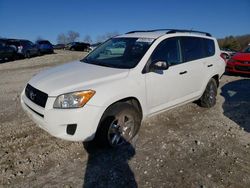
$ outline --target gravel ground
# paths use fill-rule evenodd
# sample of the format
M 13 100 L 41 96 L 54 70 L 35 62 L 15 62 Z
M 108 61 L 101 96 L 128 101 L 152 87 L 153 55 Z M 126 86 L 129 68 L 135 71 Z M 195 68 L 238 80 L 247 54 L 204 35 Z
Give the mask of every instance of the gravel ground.
M 32 76 L 40 71 L 56 65 L 79 59 L 85 55 L 81 52 L 58 51 L 54 54 L 0 64 L 0 132 L 0 187 L 120 187 L 221 187 L 250 187 L 250 77 L 245 77 L 225 75 L 222 79 L 216 106 L 210 109 L 201 108 L 193 103 L 162 113 L 147 120 L 142 124 L 136 144 L 126 146 L 120 149 L 100 149 L 78 142 L 70 142 L 55 138 L 39 128 L 25 115 L 21 108 L 19 95 L 27 82 Z

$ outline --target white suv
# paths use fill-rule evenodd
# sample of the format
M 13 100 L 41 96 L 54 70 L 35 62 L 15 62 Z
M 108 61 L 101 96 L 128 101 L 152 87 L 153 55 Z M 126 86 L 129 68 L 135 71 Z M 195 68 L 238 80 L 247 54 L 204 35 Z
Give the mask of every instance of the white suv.
M 88 141 L 93 140 L 104 145 L 115 146 L 131 141 L 138 132 L 142 120 L 150 116 L 177 106 L 198 100 L 203 107 L 211 107 L 215 105 L 218 85 L 225 68 L 225 62 L 220 56 L 220 51 L 216 39 L 211 37 L 210 33 L 182 30 L 151 30 L 149 31 L 134 31 L 110 39 L 98 47 L 82 60 L 70 63 L 41 72 L 30 80 L 21 95 L 21 103 L 23 108 L 31 118 L 42 128 L 54 136 L 71 141 Z M 110 54 L 110 49 L 116 52 Z

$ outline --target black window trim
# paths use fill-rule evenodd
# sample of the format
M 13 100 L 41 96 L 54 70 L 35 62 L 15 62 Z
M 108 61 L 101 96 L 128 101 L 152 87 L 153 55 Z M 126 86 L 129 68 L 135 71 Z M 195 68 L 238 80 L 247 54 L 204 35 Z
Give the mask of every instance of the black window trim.
M 187 61 L 184 61 L 182 58 L 183 62 L 184 63 L 188 63 L 186 62 L 194 61 L 210 57 L 214 56 L 216 51 L 215 46 L 214 40 L 212 39 L 202 37 L 198 36 L 180 36 L 180 41 L 182 41 L 182 38 L 197 38 L 201 39 L 202 43 L 201 41 L 202 51 L 202 57 L 200 58 L 195 59 Z M 206 51 L 205 47 L 206 49 L 205 42 L 207 40 L 209 40 L 213 42 L 214 48 L 214 53 L 211 55 L 206 55 Z M 183 58 L 183 54 L 182 52 L 182 56 Z
M 180 63 L 176 64 L 170 65 L 170 67 L 182 64 L 183 62 L 184 64 L 183 60 L 182 51 L 181 49 L 180 36 L 173 36 L 175 37 L 170 37 L 163 40 L 158 44 L 150 55 L 150 57 L 149 57 L 147 62 L 141 72 L 143 73 L 141 74 L 145 74 L 149 72 L 149 66 L 152 62 L 151 63 L 151 58 L 154 52 L 157 48 L 162 43 L 170 39 L 176 38 L 178 42 L 179 53 L 180 57 Z
M 156 49 L 161 43 L 166 41 L 170 39 L 176 38 L 178 41 L 178 45 L 180 56 L 180 63 L 171 65 L 169 65 L 170 67 L 178 65 L 185 63 L 187 63 L 191 61 L 194 61 L 210 57 L 214 56 L 216 52 L 216 49 L 215 44 L 213 39 L 201 37 L 199 36 L 173 36 L 175 37 L 170 37 L 163 40 L 158 44 L 150 55 L 150 56 L 147 62 L 142 70 L 142 74 L 144 74 L 149 72 L 149 66 L 152 62 L 151 63 L 151 58 L 153 54 Z M 184 59 L 182 49 L 182 43 L 181 45 L 182 38 L 197 38 L 201 39 L 202 53 L 202 58 L 200 58 L 188 61 L 184 61 Z M 206 47 L 205 42 L 206 40 L 211 41 L 213 42 L 214 48 L 214 53 L 211 55 L 207 55 L 206 52 Z

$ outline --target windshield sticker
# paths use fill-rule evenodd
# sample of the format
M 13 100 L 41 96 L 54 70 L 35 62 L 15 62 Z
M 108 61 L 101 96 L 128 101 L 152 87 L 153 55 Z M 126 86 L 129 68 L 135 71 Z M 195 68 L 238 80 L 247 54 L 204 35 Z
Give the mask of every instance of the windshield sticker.
M 151 38 L 139 38 L 135 41 L 138 42 L 151 43 L 155 40 Z

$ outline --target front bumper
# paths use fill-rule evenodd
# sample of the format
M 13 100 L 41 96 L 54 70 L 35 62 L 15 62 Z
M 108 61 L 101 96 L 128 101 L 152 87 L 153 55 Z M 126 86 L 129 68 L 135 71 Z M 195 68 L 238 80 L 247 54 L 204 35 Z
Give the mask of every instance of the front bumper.
M 230 63 L 228 62 L 226 66 L 226 71 L 232 73 L 239 73 L 246 74 L 250 74 L 250 64 L 233 63 Z
M 73 141 L 88 141 L 93 139 L 98 125 L 105 108 L 95 106 L 86 104 L 84 107 L 75 109 L 54 109 L 53 106 L 55 99 L 54 97 L 48 97 L 48 99 L 45 108 L 41 107 L 37 105 L 27 98 L 24 91 L 23 91 L 21 95 L 21 105 L 24 110 L 28 115 L 39 127 L 43 129 L 49 133 L 53 136 L 63 139 Z M 77 125 L 73 135 L 67 133 L 67 127 L 73 124 Z

